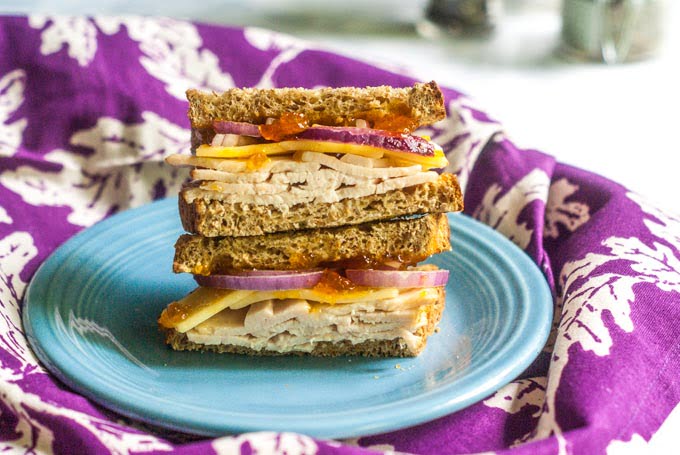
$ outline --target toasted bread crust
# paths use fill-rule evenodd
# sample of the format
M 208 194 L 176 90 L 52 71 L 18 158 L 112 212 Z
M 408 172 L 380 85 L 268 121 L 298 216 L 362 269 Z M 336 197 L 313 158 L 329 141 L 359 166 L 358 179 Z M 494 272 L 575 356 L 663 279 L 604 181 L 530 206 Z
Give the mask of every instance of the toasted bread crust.
M 417 263 L 434 254 L 450 249 L 450 230 L 446 214 L 432 214 L 415 219 L 405 219 L 368 223 L 360 225 L 279 233 L 245 237 L 215 237 L 211 238 L 195 235 L 182 235 L 176 243 L 173 270 L 178 273 L 185 272 L 204 275 L 227 274 L 236 269 L 268 269 L 283 270 L 308 269 L 340 263 L 345 264 L 381 264 L 389 260 L 400 260 L 406 263 Z
M 243 203 L 229 203 L 214 199 L 198 199 L 188 202 L 184 196 L 186 189 L 180 192 L 179 203 L 179 211 L 183 227 L 187 232 L 208 237 L 227 236 L 249 236 L 288 231 L 352 225 L 410 215 L 433 213 L 454 212 L 463 210 L 463 197 L 456 176 L 452 174 L 442 174 L 436 181 L 422 184 L 377 195 L 371 195 L 359 198 L 349 198 L 333 203 L 311 203 L 282 207 L 270 205 L 259 205 Z
M 420 354 L 425 347 L 429 336 L 433 333 L 441 318 L 445 305 L 445 293 L 444 288 L 438 288 L 439 294 L 438 300 L 425 308 L 427 323 L 415 332 L 416 336 L 422 337 L 420 342 L 412 351 L 401 337 L 390 340 L 371 340 L 357 344 L 353 344 L 349 341 L 333 342 L 318 342 L 311 352 L 298 351 L 284 352 L 265 350 L 259 351 L 240 346 L 230 345 L 206 345 L 189 341 L 185 333 L 180 333 L 173 329 L 160 328 L 165 334 L 165 341 L 172 349 L 182 350 L 252 355 L 259 356 L 304 355 L 329 357 L 354 355 L 368 357 L 414 357 Z
M 396 88 L 385 86 L 359 88 L 351 87 L 313 89 L 295 88 L 264 89 L 244 88 L 229 89 L 222 93 L 207 92 L 191 89 L 185 93 L 189 102 L 188 115 L 191 123 L 192 133 L 192 149 L 203 143 L 209 143 L 214 135 L 213 120 L 223 120 L 261 124 L 268 118 L 277 118 L 286 112 L 303 113 L 310 124 L 319 124 L 331 126 L 354 126 L 356 119 L 367 119 L 376 120 L 395 115 L 407 118 L 417 127 L 433 123 L 444 118 L 446 114 L 443 95 L 435 81 L 427 83 L 416 83 L 412 87 Z

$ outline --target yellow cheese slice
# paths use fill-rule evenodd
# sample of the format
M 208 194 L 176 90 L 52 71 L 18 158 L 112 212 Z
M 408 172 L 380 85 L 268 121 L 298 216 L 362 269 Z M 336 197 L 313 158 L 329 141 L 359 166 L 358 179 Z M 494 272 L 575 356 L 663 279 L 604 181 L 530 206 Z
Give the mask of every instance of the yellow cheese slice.
M 346 153 L 375 158 L 381 158 L 385 150 L 381 148 L 363 145 L 352 144 L 312 140 L 291 140 L 287 141 L 231 147 L 204 145 L 199 146 L 196 151 L 196 155 L 200 157 L 242 158 L 251 156 L 257 153 L 263 153 L 266 155 L 278 155 L 300 150 L 311 151 L 323 153 Z
M 280 291 L 257 291 L 233 290 L 199 287 L 179 301 L 171 303 L 162 313 L 158 321 L 161 326 L 174 329 L 182 334 L 227 308 L 236 310 L 261 301 L 273 299 L 303 299 L 313 302 L 336 304 L 353 303 L 363 301 L 372 301 L 393 298 L 399 294 L 399 290 L 395 288 L 364 288 L 347 291 L 339 291 L 327 293 L 317 289 L 299 289 Z
M 240 301 L 252 296 L 257 291 L 230 290 L 204 287 L 199 287 L 179 301 L 173 302 L 164 309 L 158 321 L 161 326 L 168 328 L 173 328 L 180 332 L 184 332 L 204 321 L 226 308 L 236 307 Z
M 448 165 L 448 161 L 442 149 L 435 149 L 434 156 L 424 156 L 408 152 L 394 151 L 385 151 L 385 156 L 391 159 L 396 165 L 405 166 L 416 164 L 420 164 L 424 170 L 444 168 Z
M 203 144 L 196 151 L 196 156 L 200 157 L 223 158 L 245 158 L 260 153 L 268 156 L 285 154 L 297 151 L 309 151 L 321 153 L 344 154 L 349 154 L 378 159 L 384 156 L 411 164 L 421 164 L 425 169 L 440 168 L 447 166 L 448 161 L 441 149 L 436 149 L 434 156 L 425 156 L 413 153 L 384 149 L 372 146 L 324 141 L 308 140 L 292 140 L 279 142 L 231 147 L 214 146 Z
M 362 288 L 345 291 L 337 291 L 329 293 L 323 292 L 315 287 L 309 289 L 299 289 L 284 291 L 274 291 L 274 298 L 279 299 L 302 299 L 314 302 L 333 304 L 339 304 L 354 303 L 364 301 L 373 301 L 397 297 L 400 291 L 396 288 Z

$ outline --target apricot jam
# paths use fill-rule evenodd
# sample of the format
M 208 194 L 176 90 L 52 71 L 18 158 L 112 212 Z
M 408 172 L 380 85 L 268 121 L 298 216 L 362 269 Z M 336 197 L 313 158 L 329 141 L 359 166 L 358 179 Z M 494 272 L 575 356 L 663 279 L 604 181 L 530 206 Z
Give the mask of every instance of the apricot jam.
M 259 125 L 259 131 L 263 138 L 272 141 L 281 141 L 287 137 L 293 136 L 305 130 L 309 127 L 309 122 L 302 113 L 286 112 L 279 118 L 275 120 L 270 124 Z
M 368 110 L 355 115 L 355 119 L 361 119 L 366 120 L 371 128 L 386 131 L 396 135 L 409 134 L 419 126 L 418 122 L 414 120 L 412 110 L 406 103 L 400 103 L 390 106 L 388 114 L 380 110 Z
M 291 269 L 305 269 L 315 262 L 312 256 L 306 253 L 302 252 L 292 252 L 289 259 Z
M 196 313 L 211 306 L 217 301 L 228 296 L 233 291 L 225 289 L 201 287 L 196 288 L 196 289 L 179 301 L 173 302 L 166 307 L 161 314 L 158 320 L 159 324 L 164 327 L 171 328 L 176 326 L 191 317 Z
M 371 257 L 363 255 L 359 255 L 354 257 L 333 262 L 320 264 L 325 267 L 340 269 L 368 269 L 391 270 L 403 270 L 427 257 L 423 257 L 412 255 L 405 256 L 403 255 L 386 255 L 382 257 Z
M 414 120 L 407 116 L 403 115 L 393 115 L 389 116 L 377 117 L 371 120 L 372 126 L 375 129 L 383 130 L 396 133 L 409 134 L 417 128 L 418 124 Z
M 178 302 L 173 302 L 164 309 L 161 314 L 158 320 L 159 324 L 165 327 L 170 328 L 175 326 L 179 323 L 184 320 L 188 317 L 188 313 L 186 308 Z
M 321 279 L 314 287 L 314 290 L 325 294 L 329 294 L 354 290 L 358 286 L 347 278 L 332 270 L 325 270 Z
M 246 162 L 246 168 L 250 171 L 255 171 L 260 169 L 270 162 L 272 160 L 264 153 L 258 152 L 248 158 Z

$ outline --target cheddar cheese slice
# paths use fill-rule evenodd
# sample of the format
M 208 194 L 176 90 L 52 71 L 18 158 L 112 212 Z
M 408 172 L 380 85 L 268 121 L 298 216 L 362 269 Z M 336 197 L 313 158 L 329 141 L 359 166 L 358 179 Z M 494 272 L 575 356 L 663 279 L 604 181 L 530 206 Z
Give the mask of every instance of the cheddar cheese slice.
M 344 154 L 349 154 L 376 159 L 385 157 L 411 164 L 421 164 L 424 169 L 441 168 L 449 164 L 441 148 L 435 148 L 434 155 L 430 156 L 401 151 L 386 149 L 365 145 L 313 140 L 290 140 L 287 141 L 231 147 L 204 145 L 199 146 L 195 155 L 199 157 L 222 158 L 245 158 L 260 154 L 268 156 L 285 154 L 297 151 L 309 151 L 321 153 Z
M 160 325 L 166 328 L 172 328 L 179 332 L 184 333 L 227 308 L 237 310 L 261 301 L 275 299 L 279 300 L 288 299 L 302 299 L 312 302 L 331 304 L 341 304 L 380 300 L 393 298 L 399 295 L 399 290 L 395 288 L 362 288 L 344 291 L 325 292 L 318 288 L 277 291 L 259 291 L 231 290 L 203 287 L 199 287 L 181 300 L 171 303 L 162 313 L 158 321 Z

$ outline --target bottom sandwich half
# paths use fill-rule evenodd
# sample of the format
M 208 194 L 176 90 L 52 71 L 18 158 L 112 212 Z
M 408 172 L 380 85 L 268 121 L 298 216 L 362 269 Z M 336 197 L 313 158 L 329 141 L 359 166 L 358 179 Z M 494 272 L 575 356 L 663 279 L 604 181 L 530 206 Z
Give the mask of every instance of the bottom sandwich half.
M 165 332 L 166 341 L 173 349 L 256 355 L 302 355 L 325 356 L 355 355 L 375 357 L 410 357 L 419 355 L 439 322 L 445 305 L 445 287 L 433 287 L 408 289 L 388 288 L 363 288 L 340 292 L 332 292 L 319 288 L 278 291 L 237 291 L 199 287 L 185 298 L 169 305 L 159 317 L 160 328 Z

